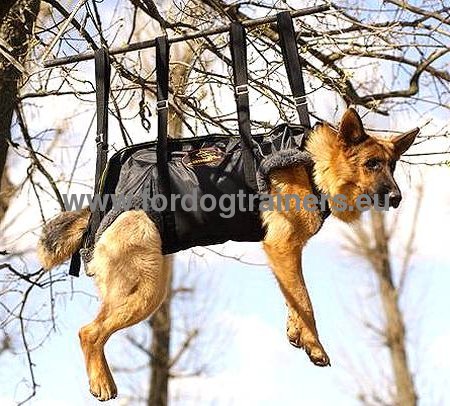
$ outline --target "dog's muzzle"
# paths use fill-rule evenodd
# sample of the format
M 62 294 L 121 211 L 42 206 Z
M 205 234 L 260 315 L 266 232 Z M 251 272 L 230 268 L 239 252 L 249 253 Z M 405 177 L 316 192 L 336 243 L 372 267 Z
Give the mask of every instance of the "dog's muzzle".
M 389 207 L 397 208 L 399 205 L 402 199 L 401 193 L 398 191 L 391 191 L 388 195 L 389 203 Z
M 384 208 L 387 202 L 389 207 L 397 208 L 401 202 L 402 198 L 401 192 L 397 189 L 391 190 L 387 188 L 382 188 L 384 189 L 379 190 L 377 194 L 378 199 L 378 205 Z

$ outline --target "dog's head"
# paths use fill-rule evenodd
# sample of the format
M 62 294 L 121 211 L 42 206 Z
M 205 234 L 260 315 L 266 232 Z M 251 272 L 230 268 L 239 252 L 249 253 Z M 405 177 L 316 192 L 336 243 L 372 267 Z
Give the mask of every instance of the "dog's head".
M 419 131 L 418 128 L 389 138 L 379 137 L 368 134 L 364 129 L 361 119 L 354 108 L 349 108 L 343 116 L 339 128 L 334 128 L 326 123 L 319 125 L 307 147 L 312 154 L 316 163 L 315 168 L 315 179 L 321 189 L 332 196 L 339 194 L 346 196 L 348 204 L 354 204 L 359 195 L 367 195 L 371 197 L 373 204 L 377 196 L 377 203 L 384 206 L 387 202 L 392 207 L 398 207 L 402 197 L 400 190 L 393 176 L 396 164 L 402 154 L 406 152 L 413 143 Z

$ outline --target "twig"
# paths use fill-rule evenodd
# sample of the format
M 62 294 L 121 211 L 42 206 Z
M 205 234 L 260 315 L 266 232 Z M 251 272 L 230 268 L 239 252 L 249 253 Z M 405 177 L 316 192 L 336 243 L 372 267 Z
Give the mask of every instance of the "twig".
M 72 21 L 78 11 L 87 0 L 79 0 L 70 14 L 66 19 L 61 28 L 48 47 L 45 51 L 41 59 L 40 63 L 43 64 L 50 53 L 69 25 Z
M 173 37 L 168 39 L 170 44 L 223 33 L 229 31 L 229 24 L 215 28 L 197 32 Z M 45 61 L 43 64 L 45 68 L 60 66 L 72 63 L 89 60 L 94 58 L 94 52 L 86 52 L 86 53 L 65 57 L 59 58 L 49 61 Z M 110 49 L 108 54 L 112 55 L 121 54 L 144 49 L 154 47 L 156 43 L 155 39 L 139 42 L 120 47 Z M 322 6 L 312 7 L 295 11 L 291 13 L 293 17 L 303 16 L 330 10 L 330 6 L 326 5 L 320 5 Z M 242 21 L 242 25 L 246 27 L 253 27 L 259 25 L 271 23 L 276 21 L 276 16 L 272 16 L 256 19 L 249 19 Z

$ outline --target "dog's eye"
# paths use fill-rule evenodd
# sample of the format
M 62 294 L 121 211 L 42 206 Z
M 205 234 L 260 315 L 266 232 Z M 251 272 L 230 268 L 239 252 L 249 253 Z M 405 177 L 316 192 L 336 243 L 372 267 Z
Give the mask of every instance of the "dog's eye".
M 381 168 L 381 163 L 379 159 L 375 158 L 371 158 L 365 162 L 365 166 L 369 169 L 372 170 L 377 170 Z

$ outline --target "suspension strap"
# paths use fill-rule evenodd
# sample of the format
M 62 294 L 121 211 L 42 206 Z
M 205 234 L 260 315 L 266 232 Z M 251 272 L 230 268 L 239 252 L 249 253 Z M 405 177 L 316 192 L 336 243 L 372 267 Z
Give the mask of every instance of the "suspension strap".
M 177 235 L 175 225 L 175 219 L 174 214 L 170 209 L 171 188 L 168 161 L 169 152 L 168 151 L 168 121 L 169 105 L 168 101 L 169 89 L 169 56 L 170 52 L 169 48 L 168 37 L 165 35 L 156 38 L 156 65 L 157 99 L 156 107 L 157 111 L 158 121 L 157 156 L 157 165 L 159 186 L 162 193 L 166 198 L 167 202 L 167 208 L 162 213 L 164 220 L 162 223 L 163 228 L 162 232 L 166 235 L 172 244 L 176 244 Z
M 170 186 L 168 168 L 168 95 L 169 73 L 169 46 L 167 36 L 161 36 L 156 39 L 156 63 L 157 101 L 156 106 L 158 121 L 157 156 L 157 165 L 159 181 L 162 188 L 163 194 L 167 197 L 170 192 Z
M 95 179 L 95 192 L 99 194 L 101 179 L 104 169 L 106 168 L 108 152 L 108 106 L 110 86 L 110 64 L 108 51 L 104 48 L 101 48 L 95 51 L 95 64 L 96 86 L 97 125 L 97 134 L 96 139 L 97 151 L 97 155 Z
M 101 179 L 107 163 L 108 149 L 108 105 L 110 86 L 110 64 L 108 50 L 101 48 L 95 51 L 95 64 L 96 96 L 97 127 L 96 142 L 96 167 L 94 189 L 96 195 L 100 192 Z M 89 221 L 83 245 L 89 247 L 93 245 L 95 240 L 95 234 L 99 226 L 104 213 L 98 208 L 91 215 Z M 79 276 L 81 263 L 79 249 L 72 256 L 69 270 L 69 274 L 73 276 Z
M 239 22 L 232 22 L 230 30 L 230 41 L 234 81 L 235 96 L 237 108 L 238 124 L 242 150 L 245 179 L 248 186 L 252 189 L 257 190 L 255 163 L 257 159 L 253 153 L 253 142 L 251 134 L 250 113 L 249 106 L 248 83 L 247 62 L 246 39 L 246 33 L 244 28 Z
M 305 92 L 304 80 L 303 79 L 302 68 L 305 64 L 303 59 L 299 56 L 292 17 L 288 11 L 277 13 L 277 24 L 279 35 L 279 39 L 285 66 L 292 94 L 301 125 L 307 129 L 311 128 Z

